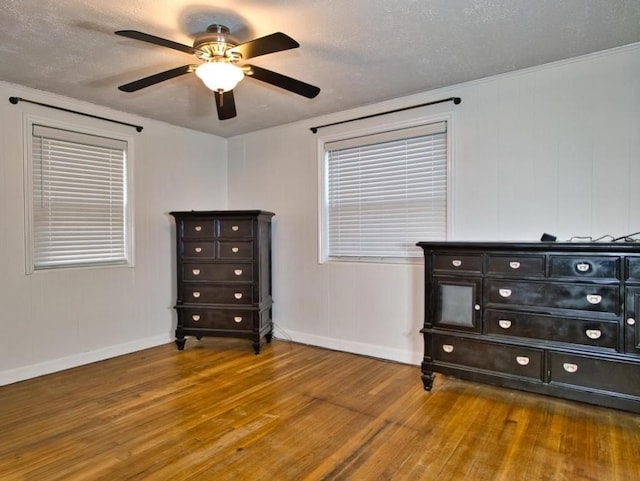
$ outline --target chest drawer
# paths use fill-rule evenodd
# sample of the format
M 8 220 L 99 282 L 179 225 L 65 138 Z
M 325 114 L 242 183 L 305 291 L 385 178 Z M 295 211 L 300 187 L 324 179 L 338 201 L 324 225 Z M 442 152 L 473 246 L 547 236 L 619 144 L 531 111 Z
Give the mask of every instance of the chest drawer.
M 434 345 L 433 354 L 434 362 L 448 363 L 507 374 L 522 377 L 530 378 L 542 381 L 543 352 L 542 350 L 506 345 L 495 344 L 488 342 L 453 336 L 434 334 L 433 339 Z
M 490 254 L 487 259 L 487 271 L 489 275 L 493 274 L 498 275 L 513 276 L 536 277 L 543 277 L 545 272 L 545 257 L 542 255 L 532 255 L 528 256 L 520 255 L 496 255 Z
M 181 231 L 183 237 L 214 237 L 214 227 L 215 225 L 213 219 L 190 219 L 188 220 L 183 220 L 182 223 L 182 233 Z
M 221 260 L 229 260 L 233 259 L 236 260 L 253 259 L 253 241 L 236 240 L 234 241 L 216 241 L 217 253 L 217 258 Z
M 626 262 L 627 266 L 627 270 L 626 277 L 627 281 L 636 283 L 640 282 L 640 257 L 627 257 Z
M 212 241 L 198 240 L 184 240 L 182 243 L 182 256 L 185 258 L 213 259 L 215 251 L 214 248 L 214 244 Z
M 613 279 L 620 279 L 620 257 L 590 256 L 585 257 L 552 255 L 549 260 L 550 266 L 549 276 L 554 278 L 563 277 Z
M 237 263 L 229 264 L 183 263 L 183 280 L 188 281 L 219 282 L 251 282 L 253 279 L 253 265 Z
M 182 309 L 179 312 L 183 326 L 187 328 L 223 330 L 252 330 L 254 321 L 253 317 L 254 315 L 253 311 L 233 310 L 197 309 Z
M 620 289 L 618 285 L 610 285 L 575 283 L 564 283 L 556 282 L 552 283 L 503 280 L 497 279 L 487 279 L 484 290 L 486 303 L 503 305 L 578 310 L 589 312 L 607 313 L 616 315 L 620 315 Z
M 471 254 L 453 254 L 439 253 L 433 255 L 433 267 L 434 271 L 456 272 L 475 273 L 482 273 L 482 256 L 479 254 L 475 255 Z
M 190 284 L 185 283 L 184 288 L 184 303 L 211 304 L 238 305 L 249 305 L 253 302 L 252 295 L 252 287 L 244 285 L 232 286 L 221 286 Z
M 234 237 L 252 237 L 254 233 L 253 230 L 253 221 L 250 219 L 218 219 L 218 233 L 219 237 L 233 238 Z
M 557 352 L 550 352 L 550 382 L 582 387 L 588 389 L 593 389 L 610 393 L 620 393 L 635 396 L 640 396 L 640 365 L 622 361 L 597 358 Z
M 487 309 L 485 315 L 485 321 L 484 325 L 486 334 L 518 337 L 552 342 L 577 344 L 587 346 L 616 350 L 618 346 L 618 322 L 614 321 L 589 320 L 565 317 L 557 317 L 545 315 Z

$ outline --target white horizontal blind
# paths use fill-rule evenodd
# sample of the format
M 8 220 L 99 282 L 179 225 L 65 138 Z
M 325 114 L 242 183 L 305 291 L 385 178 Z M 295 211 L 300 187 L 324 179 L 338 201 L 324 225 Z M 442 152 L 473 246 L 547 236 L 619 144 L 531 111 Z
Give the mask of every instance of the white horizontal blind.
M 126 157 L 127 143 L 123 141 L 52 128 L 34 124 L 32 133 L 33 259 L 35 269 L 70 266 L 102 264 L 125 264 L 127 260 L 126 237 Z
M 328 188 L 327 201 L 328 254 L 330 258 L 402 258 L 421 257 L 421 250 L 414 245 L 419 241 L 447 240 L 447 148 L 446 121 L 424 126 L 334 142 L 325 145 Z

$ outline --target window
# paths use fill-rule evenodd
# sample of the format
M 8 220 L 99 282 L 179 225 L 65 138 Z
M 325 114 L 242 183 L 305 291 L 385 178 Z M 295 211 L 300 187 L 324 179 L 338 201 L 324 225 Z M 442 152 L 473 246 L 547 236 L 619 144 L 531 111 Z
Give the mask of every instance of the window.
M 92 265 L 116 265 L 129 263 L 130 239 L 127 198 L 127 157 L 128 143 L 122 140 L 61 129 L 29 122 L 31 141 L 27 175 L 30 179 L 28 189 L 30 196 L 29 226 L 31 230 L 29 240 L 31 257 L 28 261 L 27 270 Z
M 325 143 L 325 220 L 324 224 L 325 254 L 328 258 L 347 260 L 404 259 L 422 256 L 422 251 L 414 245 L 419 241 L 446 240 L 448 231 L 448 182 L 447 122 L 443 121 L 420 126 Z

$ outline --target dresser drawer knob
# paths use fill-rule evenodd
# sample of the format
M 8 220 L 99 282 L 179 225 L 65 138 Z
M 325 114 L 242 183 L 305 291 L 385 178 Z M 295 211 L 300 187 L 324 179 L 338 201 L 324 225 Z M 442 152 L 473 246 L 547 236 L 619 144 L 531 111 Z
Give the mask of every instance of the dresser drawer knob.
M 530 358 L 526 356 L 518 356 L 517 355 L 516 360 L 519 365 L 525 366 L 529 364 L 530 360 Z
M 200 319 L 200 315 L 192 315 L 192 320 L 195 321 L 199 321 Z
M 599 339 L 602 335 L 602 334 L 601 330 L 597 329 L 587 329 L 586 332 L 587 337 L 594 340 Z
M 457 259 L 453 260 L 452 261 L 452 265 L 455 267 L 460 267 L 462 265 L 462 261 Z
M 241 316 L 236 316 L 235 315 L 234 320 L 236 323 L 241 323 L 243 319 Z
M 627 324 L 631 326 L 635 325 L 636 322 L 634 318 L 628 318 L 626 322 L 627 322 Z
M 442 345 L 443 352 L 449 353 L 453 352 L 454 348 L 454 346 L 450 344 L 446 344 Z
M 232 247 L 231 250 L 233 253 L 237 253 L 239 252 L 239 248 L 237 247 Z
M 479 304 L 476 304 L 475 303 L 474 308 L 476 311 L 480 311 L 481 307 Z
M 242 275 L 243 271 L 242 269 L 235 269 L 234 272 L 235 275 L 238 276 Z
M 198 225 L 199 226 L 195 226 L 194 229 L 197 233 L 198 232 L 202 231 L 202 226 Z
M 200 253 L 202 252 L 202 248 L 200 247 L 195 247 L 194 250 L 196 253 Z
M 602 296 L 600 295 L 594 294 L 590 294 L 586 296 L 586 300 L 591 304 L 595 305 L 600 304 L 602 300 Z
M 574 373 L 577 372 L 578 368 L 578 366 L 577 364 L 569 363 L 563 363 L 563 368 L 566 372 L 570 373 Z
M 231 227 L 232 231 L 237 232 L 239 230 L 239 226 L 238 225 L 234 225 Z
M 591 265 L 587 263 L 580 263 L 576 264 L 576 269 L 580 272 L 587 272 L 591 269 Z
M 503 289 L 499 289 L 499 295 L 504 298 L 507 298 L 511 296 L 512 292 L 512 290 L 511 289 L 501 288 Z
M 194 276 L 198 276 L 200 273 L 201 272 L 200 269 L 193 269 L 192 272 Z
M 194 291 L 196 292 L 192 292 L 194 293 L 192 294 L 194 298 L 199 298 L 201 295 L 201 293 L 197 291 Z
M 515 269 L 519 269 L 521 264 L 517 261 L 510 261 L 509 264 L 510 268 Z
M 243 295 L 242 293 L 234 293 L 235 300 L 236 299 L 242 299 Z
M 502 319 L 498 321 L 499 326 L 504 329 L 508 329 L 511 327 L 512 323 L 512 321 L 510 320 L 506 320 Z

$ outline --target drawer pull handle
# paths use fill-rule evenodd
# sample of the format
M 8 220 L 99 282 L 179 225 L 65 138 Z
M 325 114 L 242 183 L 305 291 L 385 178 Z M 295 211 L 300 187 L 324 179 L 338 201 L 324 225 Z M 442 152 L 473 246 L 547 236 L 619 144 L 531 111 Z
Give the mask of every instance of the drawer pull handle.
M 197 291 L 194 291 L 196 292 L 192 292 L 194 293 L 192 294 L 194 298 L 199 298 L 201 295 L 201 293 Z
M 241 323 L 243 319 L 241 316 L 236 316 L 235 315 L 234 320 L 236 323 Z
M 591 304 L 595 305 L 600 304 L 602 300 L 602 296 L 600 295 L 594 294 L 590 294 L 586 296 L 587 301 Z
M 587 272 L 591 269 L 591 265 L 587 263 L 580 263 L 576 264 L 576 269 L 580 272 Z
M 453 352 L 454 348 L 454 346 L 449 344 L 445 344 L 441 346 L 444 352 L 449 353 Z
M 571 373 L 575 373 L 578 369 L 578 365 L 571 363 L 563 363 L 563 367 L 566 372 Z
M 200 253 L 202 252 L 202 248 L 200 247 L 195 247 L 194 250 L 196 253 Z
M 507 298 L 511 296 L 512 292 L 512 290 L 510 289 L 503 288 L 498 290 L 501 297 Z
M 631 326 L 635 325 L 636 322 L 634 318 L 628 318 L 626 322 L 627 322 L 627 324 Z
M 515 269 L 519 269 L 521 264 L 517 261 L 510 261 L 509 264 L 510 268 Z
M 516 360 L 519 365 L 525 366 L 529 364 L 530 360 L 530 358 L 526 356 L 518 356 L 517 355 Z
M 230 228 L 233 229 L 231 230 L 235 232 L 239 230 L 239 226 L 238 225 L 234 225 Z
M 200 319 L 200 315 L 192 315 L 192 320 L 195 321 L 199 321 Z
M 479 304 L 476 304 L 475 303 L 474 308 L 476 311 L 480 311 L 481 307 Z
M 235 275 L 238 276 L 242 275 L 243 271 L 242 269 L 235 269 L 234 272 Z
M 232 247 L 231 250 L 233 253 L 237 253 L 239 250 L 239 248 L 237 247 Z
M 239 299 L 238 300 L 242 298 L 243 296 L 243 294 L 241 293 L 234 293 L 234 295 L 235 299 Z
M 194 229 L 197 233 L 198 232 L 202 231 L 202 226 L 198 225 L 199 226 L 195 226 Z
M 499 326 L 504 329 L 508 329 L 511 327 L 512 323 L 512 321 L 510 320 L 506 320 L 502 319 L 498 321 Z
M 193 275 L 198 276 L 200 273 L 201 272 L 200 269 L 193 269 L 192 271 Z
M 594 340 L 599 339 L 602 335 L 602 334 L 601 330 L 597 329 L 587 329 L 586 332 L 587 337 Z
M 455 267 L 460 267 L 462 265 L 462 261 L 457 259 L 453 260 L 452 261 L 452 265 Z

